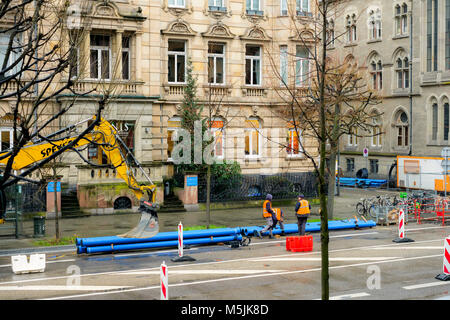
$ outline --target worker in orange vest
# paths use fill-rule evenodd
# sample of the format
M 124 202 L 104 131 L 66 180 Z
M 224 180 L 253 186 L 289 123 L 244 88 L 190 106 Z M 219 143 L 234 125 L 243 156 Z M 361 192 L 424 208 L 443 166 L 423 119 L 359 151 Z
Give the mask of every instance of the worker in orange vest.
M 279 223 L 281 231 L 281 236 L 285 236 L 284 219 L 284 213 L 282 209 L 280 208 L 276 208 L 272 209 L 276 212 L 276 220 L 273 221 L 273 229 L 275 229 L 277 224 L 278 223 Z
M 259 238 L 263 238 L 261 234 L 267 232 L 265 231 L 269 231 L 269 238 L 273 238 L 273 234 L 272 232 L 274 223 L 277 219 L 276 214 L 272 207 L 272 196 L 271 194 L 267 194 L 266 199 L 263 204 L 263 218 L 266 220 L 267 224 L 261 231 L 256 232 Z
M 298 222 L 298 231 L 300 236 L 304 236 L 305 234 L 305 230 L 307 219 L 309 216 L 311 211 L 311 207 L 308 201 L 305 199 L 303 194 L 298 195 L 298 201 L 295 208 L 295 211 Z

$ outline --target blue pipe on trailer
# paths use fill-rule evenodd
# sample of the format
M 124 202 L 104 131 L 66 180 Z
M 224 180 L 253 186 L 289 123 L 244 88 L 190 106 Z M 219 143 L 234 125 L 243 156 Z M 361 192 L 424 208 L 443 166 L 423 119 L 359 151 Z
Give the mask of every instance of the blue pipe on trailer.
M 123 244 L 104 246 L 86 247 L 86 253 L 99 253 L 116 252 L 129 250 L 133 250 L 153 248 L 169 247 L 178 246 L 178 240 L 173 240 L 169 241 L 164 241 L 141 243 L 137 243 Z M 216 243 L 234 241 L 236 240 L 241 241 L 243 236 L 239 234 L 234 234 L 236 235 L 213 237 L 208 237 L 192 239 L 187 239 L 182 242 L 186 245 L 196 245 Z
M 80 246 L 87 247 L 98 246 L 114 244 L 114 245 L 119 244 L 144 243 L 163 241 L 178 240 L 178 231 L 168 232 L 161 233 L 151 238 L 125 238 L 117 236 L 100 237 L 92 238 L 82 238 L 76 243 L 80 242 Z M 183 239 L 188 239 L 210 237 L 227 236 L 241 233 L 241 228 L 220 228 L 218 229 L 211 229 L 199 230 L 187 231 L 183 232 Z

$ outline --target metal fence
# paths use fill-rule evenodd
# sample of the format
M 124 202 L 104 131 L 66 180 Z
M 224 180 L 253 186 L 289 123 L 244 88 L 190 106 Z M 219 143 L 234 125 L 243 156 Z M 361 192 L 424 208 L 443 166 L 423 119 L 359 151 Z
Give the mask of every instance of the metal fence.
M 274 175 L 245 175 L 237 176 L 231 179 L 226 179 L 219 177 L 211 176 L 211 202 L 235 201 L 256 200 L 265 199 L 267 193 L 273 194 L 274 199 L 294 199 L 299 193 L 303 193 L 307 197 L 313 197 L 317 196 L 317 180 L 315 174 L 311 172 L 306 172 L 302 173 L 286 173 Z M 206 202 L 206 176 L 200 174 L 198 184 L 198 202 Z

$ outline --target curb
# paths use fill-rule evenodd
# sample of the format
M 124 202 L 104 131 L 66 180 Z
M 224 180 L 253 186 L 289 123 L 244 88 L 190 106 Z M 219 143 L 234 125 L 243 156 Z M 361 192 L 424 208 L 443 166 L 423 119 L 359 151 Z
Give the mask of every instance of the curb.
M 8 249 L 4 250 L 0 250 L 0 257 L 15 255 L 22 254 L 45 253 L 69 252 L 72 251 L 76 252 L 76 246 L 74 245 L 66 245 L 64 246 L 44 247 L 30 248 Z

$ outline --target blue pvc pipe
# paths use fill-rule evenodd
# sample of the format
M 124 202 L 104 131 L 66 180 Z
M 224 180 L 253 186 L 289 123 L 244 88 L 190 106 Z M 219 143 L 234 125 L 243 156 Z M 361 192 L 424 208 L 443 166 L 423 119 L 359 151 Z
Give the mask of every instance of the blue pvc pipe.
M 178 240 L 178 231 L 172 232 L 166 232 L 160 233 L 153 237 L 149 238 L 126 238 L 115 236 L 102 237 L 88 238 L 81 238 L 77 243 L 79 242 L 81 246 L 87 247 L 107 245 L 114 244 L 112 245 L 120 244 L 143 243 L 165 241 Z M 219 229 L 211 229 L 199 230 L 187 231 L 183 232 L 183 239 L 189 239 L 209 237 L 229 236 L 230 235 L 241 234 L 241 228 L 221 228 Z
M 141 243 L 136 243 L 102 246 L 86 247 L 86 253 L 112 252 L 116 252 L 129 250 L 133 250 L 153 248 L 169 247 L 178 246 L 178 240 L 172 240 L 170 241 L 164 241 Z M 242 235 L 238 234 L 234 234 L 236 235 L 207 238 L 188 239 L 183 241 L 183 244 L 188 245 L 195 245 L 217 243 L 222 242 L 226 242 L 236 240 L 242 240 Z
M 373 227 L 377 226 L 375 222 L 371 220 L 366 221 L 368 222 L 360 221 L 356 222 L 354 218 L 349 220 L 329 221 L 328 224 L 328 230 L 352 229 L 358 227 L 360 228 Z M 254 235 L 255 230 L 261 232 L 264 227 L 262 226 L 251 226 L 242 228 L 243 232 L 246 236 Z M 315 232 L 320 231 L 320 222 L 314 222 L 310 223 L 306 223 L 305 232 Z M 298 224 L 284 224 L 286 234 L 293 233 L 298 233 Z M 277 223 L 277 227 L 271 232 L 275 235 L 281 233 L 281 229 Z M 268 235 L 270 232 L 265 232 L 261 235 Z

